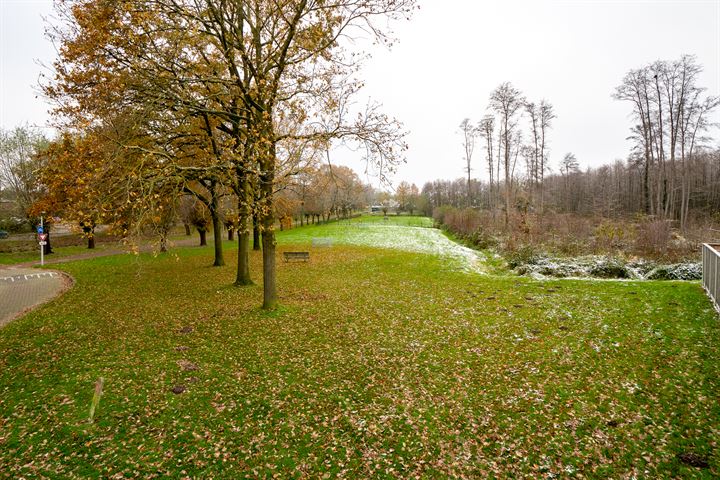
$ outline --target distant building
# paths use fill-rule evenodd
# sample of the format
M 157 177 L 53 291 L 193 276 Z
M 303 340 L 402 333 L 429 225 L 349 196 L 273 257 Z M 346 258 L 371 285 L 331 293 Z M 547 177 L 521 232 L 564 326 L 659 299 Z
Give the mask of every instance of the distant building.
M 370 213 L 379 213 L 388 212 L 388 213 L 397 211 L 399 204 L 396 200 L 390 200 L 384 205 L 373 205 L 369 207 Z

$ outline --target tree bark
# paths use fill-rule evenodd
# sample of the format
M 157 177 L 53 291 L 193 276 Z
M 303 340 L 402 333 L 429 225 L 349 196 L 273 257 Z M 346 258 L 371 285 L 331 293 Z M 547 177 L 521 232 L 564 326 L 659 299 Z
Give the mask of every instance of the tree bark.
M 225 264 L 223 253 L 222 224 L 219 218 L 217 218 L 217 212 L 215 212 L 213 220 L 214 248 L 214 261 L 213 266 L 224 266 Z
M 185 234 L 186 236 L 190 236 L 191 234 L 191 229 L 189 224 L 185 223 L 184 222 Z
M 225 264 L 223 253 L 222 236 L 222 230 L 223 224 L 220 218 L 220 208 L 216 181 L 211 181 L 210 185 L 206 185 L 210 197 L 206 205 L 207 205 L 212 221 L 214 249 L 214 261 L 213 266 L 224 266 Z
M 509 229 L 510 204 L 510 173 L 509 169 L 510 155 L 510 147 L 508 131 L 508 120 L 506 114 L 505 118 L 504 135 L 505 142 L 504 146 L 505 150 L 504 154 L 505 180 L 505 228 Z
M 230 241 L 234 241 L 234 230 L 233 228 L 229 228 L 228 231 L 228 240 Z
M 168 236 L 167 231 L 163 231 L 161 234 L 160 239 L 160 252 L 164 253 L 168 251 L 167 244 Z
M 206 246 L 207 244 L 206 235 L 206 231 L 204 230 L 200 230 L 199 228 L 198 232 L 200 237 L 200 246 Z
M 253 251 L 261 251 L 261 239 L 259 222 L 259 218 L 255 214 L 253 217 Z
M 263 250 L 263 285 L 264 289 L 263 302 L 263 309 L 272 310 L 276 308 L 278 300 L 276 280 L 275 258 L 276 242 L 274 230 L 274 219 L 272 214 L 268 214 L 264 220 L 264 231 L 262 236 Z
M 51 245 L 50 225 L 46 223 L 44 226 L 44 231 L 47 235 L 46 240 L 46 245 L 43 246 L 43 254 L 46 255 L 52 254 L 53 252 Z
M 238 267 L 235 285 L 242 286 L 252 285 L 253 283 L 250 277 L 249 262 L 249 256 L 250 236 L 248 231 L 238 231 Z
M 250 232 L 247 198 L 249 198 L 249 191 L 248 193 L 249 184 L 246 178 L 243 178 L 240 186 L 240 192 L 246 198 L 238 197 L 238 204 L 239 219 L 238 224 L 238 251 L 237 272 L 235 285 L 240 286 L 245 286 L 253 284 L 250 274 L 249 260 Z
M 94 235 L 90 235 L 88 238 L 88 244 L 87 248 L 90 249 L 94 249 L 95 247 L 95 239 Z
M 263 229 L 262 236 L 263 252 L 263 310 L 273 310 L 277 307 L 278 299 L 276 277 L 276 266 L 275 262 L 276 242 L 274 228 L 275 219 L 273 209 L 274 170 L 276 159 L 276 151 L 275 144 L 271 143 L 265 157 L 261 163 L 261 168 L 264 173 L 260 178 L 261 205 L 265 207 L 262 221 Z M 265 133 L 265 138 L 274 139 L 275 135 L 272 124 L 268 124 Z

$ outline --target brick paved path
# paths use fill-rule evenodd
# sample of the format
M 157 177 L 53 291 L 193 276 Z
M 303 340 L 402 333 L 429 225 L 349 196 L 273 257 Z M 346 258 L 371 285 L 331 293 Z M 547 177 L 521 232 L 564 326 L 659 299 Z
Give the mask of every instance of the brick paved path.
M 10 265 L 0 265 L 0 328 L 12 320 L 33 308 L 52 299 L 71 285 L 71 280 L 60 272 L 42 269 L 28 268 L 34 266 L 39 266 L 39 260 Z M 45 264 L 57 264 L 111 255 L 128 254 L 127 249 L 118 248 L 99 251 L 94 251 L 58 258 L 46 257 Z M 172 242 L 171 246 L 189 246 L 197 244 L 197 239 L 193 237 Z M 144 245 L 139 249 L 144 252 L 152 251 L 152 245 Z M 212 236 L 208 236 L 208 243 L 208 249 L 212 249 Z
M 56 296 L 68 287 L 70 280 L 59 272 L 26 268 L 2 268 L 0 272 L 0 327 L 32 308 L 48 301 Z

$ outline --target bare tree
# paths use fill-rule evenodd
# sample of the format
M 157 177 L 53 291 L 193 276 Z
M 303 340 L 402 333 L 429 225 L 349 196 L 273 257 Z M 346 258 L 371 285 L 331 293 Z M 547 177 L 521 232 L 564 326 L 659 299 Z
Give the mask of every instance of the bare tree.
M 539 184 L 540 133 L 539 116 L 539 108 L 534 102 L 526 102 L 525 109 L 529 119 L 531 136 L 531 143 L 523 154 L 526 161 L 530 195 L 532 201 Z
M 489 180 L 488 199 L 488 207 L 493 211 L 495 207 L 494 198 L 494 187 L 495 175 L 493 149 L 493 139 L 495 123 L 495 118 L 491 115 L 485 115 L 479 125 L 480 135 L 485 139 L 486 145 L 486 159 L 488 167 Z
M 630 138 L 635 140 L 634 155 L 643 160 L 643 206 L 646 213 L 656 215 L 664 219 L 677 219 L 684 230 L 686 224 L 690 191 L 689 181 L 693 163 L 691 157 L 696 150 L 698 140 L 703 140 L 698 134 L 708 129 L 712 125 L 707 120 L 708 114 L 719 105 L 716 97 L 704 97 L 705 89 L 696 86 L 698 75 L 703 69 L 692 55 L 684 55 L 680 59 L 672 61 L 659 60 L 639 69 L 630 70 L 613 94 L 614 98 L 632 102 L 634 115 L 637 122 L 632 128 Z
M 566 153 L 561 162 L 560 167 L 560 172 L 563 179 L 563 206 L 566 211 L 571 210 L 571 204 L 569 192 L 570 192 L 569 184 L 571 175 L 579 171 L 579 164 L 576 157 L 573 153 Z
M 490 108 L 497 113 L 500 117 L 503 158 L 503 164 L 505 175 L 505 222 L 506 228 L 509 224 L 509 220 L 512 190 L 512 175 L 511 171 L 517 158 L 518 148 L 513 156 L 514 141 L 517 137 L 516 132 L 518 124 L 518 115 L 526 101 L 520 92 L 508 82 L 504 82 L 492 92 L 490 99 Z M 513 165 L 510 164 L 512 159 Z
M 643 193 L 644 209 L 647 214 L 653 212 L 653 206 L 650 182 L 650 172 L 655 162 L 655 157 L 653 147 L 653 122 L 649 96 L 650 84 L 646 68 L 628 71 L 621 84 L 616 89 L 613 95 L 615 99 L 623 100 L 632 102 L 634 106 L 634 113 L 640 122 L 639 139 L 642 145 L 643 157 Z
M 472 124 L 469 118 L 465 118 L 460 125 L 460 132 L 463 136 L 463 143 L 465 167 L 467 178 L 467 206 L 472 206 L 473 202 L 473 198 L 471 184 L 471 173 L 472 169 L 471 165 L 472 157 L 475 147 L 475 140 L 478 134 L 478 128 Z
M 20 126 L 11 131 L 0 130 L 0 192 L 4 192 L 15 204 L 16 214 L 32 222 L 30 207 L 39 199 L 42 193 L 42 188 L 38 179 L 39 170 L 43 160 L 39 153 L 48 146 L 49 142 L 45 136 L 27 126 Z
M 539 177 L 540 199 L 540 214 L 542 215 L 544 211 L 544 182 L 545 174 L 548 168 L 547 155 L 548 157 L 548 140 L 547 142 L 548 130 L 552 127 L 552 122 L 556 117 L 553 106 L 543 98 L 539 105 L 539 113 L 540 137 L 539 160 Z

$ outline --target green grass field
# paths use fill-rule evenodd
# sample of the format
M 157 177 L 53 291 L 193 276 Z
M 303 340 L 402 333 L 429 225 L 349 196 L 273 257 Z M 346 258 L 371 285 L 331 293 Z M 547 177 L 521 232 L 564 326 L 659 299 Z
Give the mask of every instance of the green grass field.
M 37 251 L 28 251 L 8 253 L 0 253 L 0 265 L 9 265 L 28 262 L 40 262 L 39 246 Z M 46 256 L 46 261 L 51 261 L 57 259 L 81 254 L 92 253 L 86 246 L 69 246 L 65 247 L 53 247 L 53 254 Z M 109 248 L 118 248 L 117 245 L 108 245 L 100 244 L 95 247 L 95 251 L 103 251 Z
M 365 218 L 279 233 L 279 250 L 310 249 L 310 263 L 277 263 L 282 308 L 270 314 L 261 310 L 260 253 L 251 254 L 256 287 L 235 288 L 232 251 L 224 268 L 210 268 L 212 248 L 182 247 L 166 255 L 113 256 L 61 265 L 78 283 L 61 298 L 0 329 L 0 478 L 577 478 L 714 478 L 720 475 L 720 324 L 698 282 L 535 281 L 518 277 L 489 275 L 473 269 L 422 220 L 403 218 L 387 221 Z M 105 390 L 93 425 L 86 423 L 95 380 L 105 378 Z M 312 248 L 312 238 L 332 236 L 333 247 Z M 378 239 L 381 249 L 367 244 L 367 236 Z

